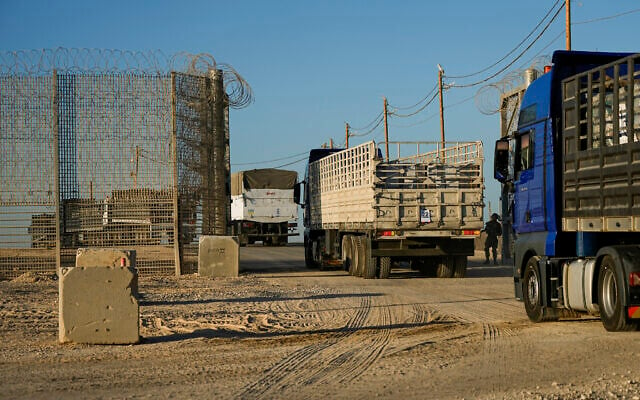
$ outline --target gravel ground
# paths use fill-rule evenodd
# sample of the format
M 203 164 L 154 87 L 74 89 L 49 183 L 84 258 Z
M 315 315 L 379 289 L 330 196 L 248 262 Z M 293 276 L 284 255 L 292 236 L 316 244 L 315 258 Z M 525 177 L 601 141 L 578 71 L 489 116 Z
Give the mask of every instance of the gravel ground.
M 58 283 L 53 276 L 26 274 L 11 281 L 0 282 L 0 398 L 168 398 L 265 399 L 368 398 L 407 399 L 640 399 L 640 332 L 607 333 L 598 320 L 591 318 L 532 325 L 526 318 L 522 304 L 514 299 L 509 266 L 482 266 L 478 258 L 471 260 L 467 279 L 424 278 L 405 268 L 395 268 L 389 280 L 366 280 L 353 278 L 338 270 L 309 270 L 304 267 L 302 247 L 291 246 L 283 248 L 242 247 L 240 278 L 212 279 L 195 276 L 140 278 L 140 330 L 143 340 L 138 346 L 98 346 L 57 343 L 58 307 Z

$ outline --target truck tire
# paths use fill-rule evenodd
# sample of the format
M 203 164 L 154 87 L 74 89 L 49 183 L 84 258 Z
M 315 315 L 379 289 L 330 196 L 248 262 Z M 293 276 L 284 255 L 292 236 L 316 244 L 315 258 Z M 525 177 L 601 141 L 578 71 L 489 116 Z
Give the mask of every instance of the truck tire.
M 353 260 L 354 270 L 353 276 L 362 277 L 364 272 L 364 265 L 365 257 L 364 246 L 362 242 L 362 238 L 360 236 L 352 235 Z
M 342 266 L 345 271 L 351 271 L 352 259 L 353 256 L 352 251 L 352 244 L 350 235 L 344 235 L 342 238 L 341 254 L 342 258 Z
M 305 258 L 305 266 L 308 268 L 313 269 L 317 269 L 320 265 L 315 261 L 313 251 L 313 241 L 308 240 L 304 242 L 305 252 L 304 251 Z
M 247 245 L 249 241 L 248 236 L 247 234 L 241 234 L 238 236 L 239 244 L 242 247 L 248 246 Z
M 606 330 L 614 332 L 619 331 L 627 331 L 636 330 L 638 326 L 632 323 L 628 323 L 626 317 L 625 308 L 622 301 L 624 282 L 617 273 L 615 262 L 611 256 L 605 256 L 602 261 L 598 282 L 598 303 L 602 322 Z
M 351 258 L 350 257 L 349 270 L 349 274 L 353 276 L 357 276 L 357 269 L 358 255 L 356 249 L 356 240 L 354 235 L 347 235 L 348 239 L 350 242 L 350 246 L 349 246 Z
M 464 278 L 466 274 L 467 266 L 467 256 L 455 256 L 454 259 L 454 263 L 455 267 L 453 277 L 456 278 Z
M 526 312 L 530 320 L 534 322 L 538 322 L 549 321 L 558 319 L 556 311 L 547 307 L 542 307 L 541 290 L 541 279 L 538 267 L 540 257 L 536 256 L 532 256 L 527 262 L 522 283 L 523 297 Z
M 376 278 L 377 269 L 377 265 L 376 258 L 373 258 L 370 256 L 371 252 L 371 240 L 367 237 L 362 237 L 361 240 L 364 249 L 363 272 L 363 277 L 366 279 L 372 279 Z
M 391 258 L 389 257 L 378 257 L 377 260 L 378 260 L 377 264 L 379 264 L 378 267 L 378 277 L 381 279 L 388 279 L 390 275 L 391 265 Z
M 454 257 L 450 256 L 442 256 L 437 263 L 436 276 L 439 278 L 451 278 L 454 276 L 455 266 L 455 261 Z

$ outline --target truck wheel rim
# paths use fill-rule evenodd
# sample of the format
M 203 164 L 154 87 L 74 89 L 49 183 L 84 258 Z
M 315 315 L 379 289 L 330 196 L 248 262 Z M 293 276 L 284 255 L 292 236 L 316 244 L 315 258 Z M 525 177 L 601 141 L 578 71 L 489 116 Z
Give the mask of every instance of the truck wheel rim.
M 539 289 L 537 274 L 533 273 L 529 275 L 529 278 L 527 284 L 527 291 L 529 300 L 531 304 L 538 304 L 538 287 Z
M 602 304 L 606 315 L 610 316 L 614 314 L 617 301 L 617 288 L 613 271 L 607 269 L 604 273 L 603 285 L 602 294 Z

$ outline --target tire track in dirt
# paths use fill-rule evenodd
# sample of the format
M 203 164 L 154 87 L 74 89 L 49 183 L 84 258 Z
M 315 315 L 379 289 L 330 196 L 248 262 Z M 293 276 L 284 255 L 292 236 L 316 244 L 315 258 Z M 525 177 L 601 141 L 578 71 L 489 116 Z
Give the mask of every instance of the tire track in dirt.
M 271 392 L 276 390 L 280 393 L 284 390 L 291 384 L 292 378 L 304 371 L 308 370 L 307 364 L 311 358 L 325 349 L 340 342 L 342 338 L 353 333 L 353 330 L 362 327 L 371 309 L 371 298 L 369 296 L 361 298 L 361 303 L 356 312 L 348 322 L 337 335 L 326 341 L 306 346 L 294 352 L 282 360 L 274 366 L 260 379 L 256 382 L 245 387 L 236 397 L 241 399 L 250 398 L 261 398 L 266 396 Z
M 522 325 L 517 322 L 514 326 L 512 322 L 521 320 L 526 325 L 526 319 L 521 310 L 521 305 L 513 299 L 479 291 L 472 287 L 467 287 L 465 293 L 455 293 L 427 304 L 433 309 L 432 314 L 443 321 L 455 322 L 456 329 L 448 329 L 436 331 L 431 335 L 427 336 L 427 341 L 415 345 L 429 345 L 438 341 L 454 340 L 461 338 L 477 343 L 480 351 L 479 360 L 480 369 L 474 368 L 478 381 L 493 382 L 493 392 L 500 393 L 508 386 L 506 380 L 513 368 L 513 360 L 518 360 L 525 356 L 530 349 L 530 344 L 526 343 L 518 333 Z
M 330 349 L 326 354 L 327 364 L 322 370 L 305 379 L 305 384 L 322 384 L 336 382 L 347 383 L 357 378 L 373 364 L 381 355 L 391 338 L 391 329 L 389 328 L 392 323 L 391 310 L 384 306 L 376 306 L 376 313 L 372 313 L 368 325 L 366 331 L 358 332 L 348 336 L 341 344 Z
M 480 372 L 480 378 L 492 382 L 492 391 L 498 393 L 506 389 L 507 385 L 506 381 L 512 368 L 511 366 L 514 360 L 520 360 L 524 353 L 529 348 L 527 343 L 524 343 L 521 337 L 517 335 L 517 331 L 509 327 L 502 325 L 487 323 L 482 323 L 482 337 L 483 341 L 482 350 L 484 367 Z
M 435 308 L 426 306 L 418 303 L 413 303 L 410 310 L 411 318 L 406 321 L 410 326 L 418 328 L 423 327 L 420 332 L 397 338 L 393 345 L 389 346 L 385 352 L 384 357 L 390 356 L 424 346 L 428 346 L 447 341 L 461 339 L 470 335 L 470 330 L 466 328 L 464 324 L 457 319 L 439 312 Z
M 345 384 L 357 378 L 380 358 L 391 339 L 392 314 L 389 307 L 377 305 L 373 308 L 371 296 L 365 296 L 353 316 L 339 332 L 322 342 L 307 346 L 292 353 L 273 367 L 258 381 L 245 387 L 236 398 L 268 398 L 277 391 L 279 397 L 286 397 L 287 391 L 293 391 L 292 396 L 299 398 L 309 398 L 324 397 L 317 388 L 323 385 Z

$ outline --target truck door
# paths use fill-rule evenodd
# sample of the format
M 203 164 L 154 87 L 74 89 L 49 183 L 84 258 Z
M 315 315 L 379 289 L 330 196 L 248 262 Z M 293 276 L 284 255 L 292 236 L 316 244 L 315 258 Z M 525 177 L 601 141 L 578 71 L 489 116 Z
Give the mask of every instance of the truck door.
M 516 135 L 515 175 L 514 216 L 514 227 L 518 233 L 537 232 L 545 230 L 544 186 L 544 138 L 543 134 L 545 129 L 544 120 L 521 129 Z

